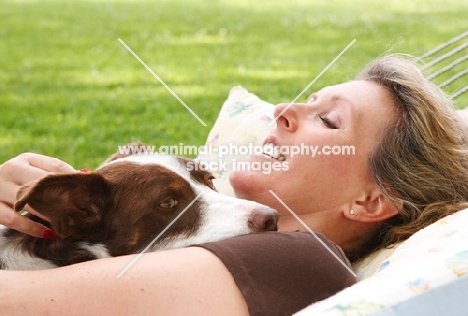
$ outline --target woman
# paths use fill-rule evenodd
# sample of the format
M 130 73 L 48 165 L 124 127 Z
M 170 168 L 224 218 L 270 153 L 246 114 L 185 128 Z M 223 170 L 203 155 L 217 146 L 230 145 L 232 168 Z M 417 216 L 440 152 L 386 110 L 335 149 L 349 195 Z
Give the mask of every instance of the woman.
M 268 175 L 258 172 L 238 171 L 231 174 L 230 181 L 238 197 L 254 200 L 277 209 L 280 213 L 280 232 L 249 235 L 197 247 L 146 254 L 120 279 L 115 278 L 131 259 L 127 257 L 98 260 L 55 270 L 36 272 L 0 272 L 0 288 L 9 290 L 1 291 L 0 309 L 9 313 L 70 313 L 167 314 L 279 315 L 290 314 L 353 283 L 349 273 L 334 260 L 326 259 L 327 254 L 311 234 L 293 231 L 305 229 L 284 206 L 294 211 L 313 230 L 326 236 L 333 244 L 321 238 L 339 257 L 340 253 L 333 243 L 341 247 L 350 259 L 355 260 L 369 252 L 405 239 L 415 232 L 442 217 L 468 206 L 468 169 L 467 134 L 448 100 L 440 90 L 426 80 L 411 62 L 395 57 L 377 59 L 365 68 L 354 81 L 325 88 L 311 96 L 306 104 L 278 105 L 274 112 L 278 118 L 276 131 L 265 140 L 277 146 L 307 145 L 328 146 L 352 145 L 355 149 L 355 155 L 282 156 L 278 158 L 288 163 L 290 170 L 274 172 Z M 14 185 L 42 176 L 40 169 L 31 175 L 8 177 L 16 169 L 15 162 L 27 167 L 29 157 L 23 156 L 4 164 L 0 176 Z M 14 187 L 6 185 L 2 198 L 9 207 L 14 201 Z M 16 215 L 9 225 L 21 229 L 28 226 Z M 66 171 L 70 167 L 61 165 L 56 169 L 45 168 L 46 171 Z M 253 162 L 272 158 L 262 156 L 251 156 Z M 11 210 L 3 207 L 3 216 L 13 216 Z M 314 292 L 309 286 L 325 286 Z M 309 247 L 317 256 L 308 256 Z M 262 264 L 268 272 L 263 276 Z M 43 169 L 42 165 L 29 163 Z

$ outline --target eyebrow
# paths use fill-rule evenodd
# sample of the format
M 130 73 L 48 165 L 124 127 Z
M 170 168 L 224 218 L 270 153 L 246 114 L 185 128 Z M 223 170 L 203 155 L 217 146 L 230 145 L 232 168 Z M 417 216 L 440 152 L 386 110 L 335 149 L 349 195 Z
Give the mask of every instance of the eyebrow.
M 330 94 L 330 98 L 335 107 L 336 106 L 336 102 L 339 101 L 344 101 L 350 106 L 346 107 L 348 108 L 348 113 L 351 114 L 350 108 L 354 107 L 354 102 L 350 99 L 340 94 L 332 93 Z M 311 94 L 307 99 L 307 103 L 312 99 L 317 97 L 319 92 L 323 90 L 321 90 Z M 352 115 L 349 116 L 352 117 Z
M 334 107 L 338 107 L 343 109 L 342 111 L 344 114 L 346 122 L 347 121 L 352 125 L 356 124 L 357 117 L 356 116 L 356 112 L 352 110 L 354 107 L 354 103 L 348 98 L 341 95 L 333 94 L 332 96 L 331 94 L 331 99 L 334 106 Z M 344 101 L 345 102 L 340 102 L 340 101 Z M 339 105 L 337 104 L 339 101 Z
M 355 104 L 348 98 L 344 96 L 337 94 L 333 94 L 332 93 L 331 98 L 333 102 L 338 101 L 346 101 L 348 104 L 353 105 Z

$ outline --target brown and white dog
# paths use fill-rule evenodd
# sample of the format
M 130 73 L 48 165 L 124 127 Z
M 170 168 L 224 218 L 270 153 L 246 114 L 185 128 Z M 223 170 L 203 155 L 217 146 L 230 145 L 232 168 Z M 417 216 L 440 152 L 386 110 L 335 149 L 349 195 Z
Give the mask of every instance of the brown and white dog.
M 123 156 L 116 154 L 105 162 L 95 172 L 50 175 L 19 190 L 15 209 L 20 210 L 27 204 L 49 219 L 48 223 L 34 216 L 27 215 L 55 230 L 59 237 L 56 241 L 37 238 L 4 227 L 0 227 L 0 269 L 21 270 L 47 269 L 100 258 L 139 253 L 154 241 L 148 251 L 185 247 L 190 245 L 220 240 L 234 236 L 256 232 L 276 230 L 278 215 L 276 211 L 258 203 L 225 196 L 215 191 L 210 173 L 196 168 L 187 168 L 187 163 L 197 166 L 193 160 L 160 154 Z M 154 242 L 157 236 L 185 209 L 184 213 Z

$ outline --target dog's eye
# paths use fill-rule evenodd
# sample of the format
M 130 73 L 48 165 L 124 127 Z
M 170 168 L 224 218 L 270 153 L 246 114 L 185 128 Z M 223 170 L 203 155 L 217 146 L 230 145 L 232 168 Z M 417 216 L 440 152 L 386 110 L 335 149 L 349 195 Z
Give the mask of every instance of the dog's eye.
M 178 201 L 176 199 L 172 198 L 167 200 L 166 200 L 161 203 L 160 202 L 160 207 L 168 209 L 175 207 L 178 203 Z

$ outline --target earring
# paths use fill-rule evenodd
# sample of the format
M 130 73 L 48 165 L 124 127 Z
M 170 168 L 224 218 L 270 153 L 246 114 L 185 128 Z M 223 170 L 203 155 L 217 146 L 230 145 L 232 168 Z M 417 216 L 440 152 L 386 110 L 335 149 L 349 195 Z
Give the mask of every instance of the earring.
M 351 209 L 349 212 L 350 215 L 354 215 L 355 214 L 354 210 Z

